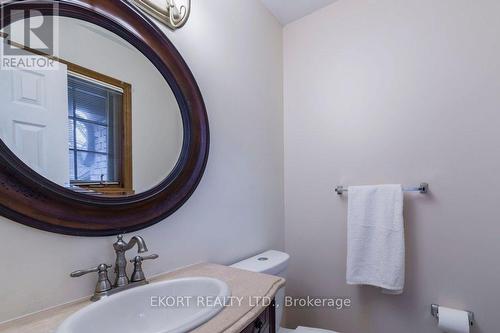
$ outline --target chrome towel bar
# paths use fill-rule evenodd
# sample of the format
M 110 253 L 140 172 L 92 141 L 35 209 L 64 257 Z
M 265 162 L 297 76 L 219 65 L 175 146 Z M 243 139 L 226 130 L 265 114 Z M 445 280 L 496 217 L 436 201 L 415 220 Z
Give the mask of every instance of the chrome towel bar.
M 427 183 L 422 183 L 418 185 L 410 187 L 403 187 L 403 191 L 406 192 L 418 192 L 423 194 L 428 193 L 429 189 L 429 184 Z M 348 189 L 341 185 L 335 188 L 335 192 L 339 195 L 341 195 L 348 192 Z

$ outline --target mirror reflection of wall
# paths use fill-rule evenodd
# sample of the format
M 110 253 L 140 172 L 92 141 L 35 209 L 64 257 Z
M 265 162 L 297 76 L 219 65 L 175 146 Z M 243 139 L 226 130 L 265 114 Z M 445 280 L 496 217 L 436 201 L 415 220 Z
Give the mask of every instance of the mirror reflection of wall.
M 1 71 L 0 82 L 6 93 L 0 93 L 0 102 L 8 107 L 2 108 L 0 137 L 23 161 L 43 176 L 62 186 L 93 195 L 130 195 L 143 192 L 155 186 L 168 176 L 176 164 L 182 148 L 183 128 L 180 112 L 176 99 L 164 78 L 146 57 L 122 38 L 98 26 L 70 18 L 60 18 L 60 49 L 57 57 L 60 63 L 57 71 Z M 19 97 L 12 100 L 11 95 Z

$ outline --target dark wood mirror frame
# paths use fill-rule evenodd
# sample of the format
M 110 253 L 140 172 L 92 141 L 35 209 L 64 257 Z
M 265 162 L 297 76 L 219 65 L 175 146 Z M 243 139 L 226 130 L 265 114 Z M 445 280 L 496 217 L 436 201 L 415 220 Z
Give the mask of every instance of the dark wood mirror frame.
M 141 11 L 125 0 L 79 0 L 65 1 L 22 0 L 3 4 L 1 22 L 2 28 L 22 17 L 11 17 L 11 9 L 24 10 L 36 10 L 44 15 L 54 15 L 53 8 L 54 3 L 58 3 L 58 15 L 83 20 L 100 26 L 122 37 L 138 49 L 157 67 L 168 83 L 175 95 L 182 115 L 184 130 L 184 138 L 182 151 L 176 166 L 169 176 L 161 183 L 149 191 L 127 197 L 96 197 L 75 192 L 51 182 L 34 171 L 24 163 L 0 140 L 0 214 L 17 222 L 46 231 L 77 236 L 105 236 L 135 231 L 152 225 L 163 220 L 182 206 L 195 190 L 202 177 L 207 161 L 209 149 L 209 128 L 206 110 L 200 90 L 190 70 L 177 50 L 160 29 Z

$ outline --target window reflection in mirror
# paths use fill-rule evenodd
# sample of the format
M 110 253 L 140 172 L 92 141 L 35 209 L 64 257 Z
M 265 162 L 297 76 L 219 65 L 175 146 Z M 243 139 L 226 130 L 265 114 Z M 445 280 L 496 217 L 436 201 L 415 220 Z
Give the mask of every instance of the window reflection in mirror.
M 72 188 L 78 187 L 108 193 L 116 193 L 120 191 L 127 194 L 133 194 L 131 175 L 126 171 L 132 167 L 130 158 L 124 159 L 123 156 L 132 156 L 131 138 L 125 137 L 124 133 L 130 134 L 130 129 L 123 130 L 131 125 L 124 120 L 130 118 L 131 111 L 126 101 L 130 99 L 130 85 L 125 83 L 120 87 L 104 81 L 102 74 L 89 77 L 69 71 L 68 80 L 69 172 Z

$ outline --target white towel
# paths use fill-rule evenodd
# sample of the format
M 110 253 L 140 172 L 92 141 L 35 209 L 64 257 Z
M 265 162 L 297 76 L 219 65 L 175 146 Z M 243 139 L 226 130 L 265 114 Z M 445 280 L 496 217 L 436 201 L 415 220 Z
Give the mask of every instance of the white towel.
M 348 188 L 348 240 L 347 263 L 347 283 L 355 285 L 359 284 L 376 286 L 385 289 L 385 293 L 392 294 L 399 294 L 403 291 L 405 276 L 405 254 L 403 208 L 403 193 L 401 185 L 379 185 L 377 186 L 354 186 Z

